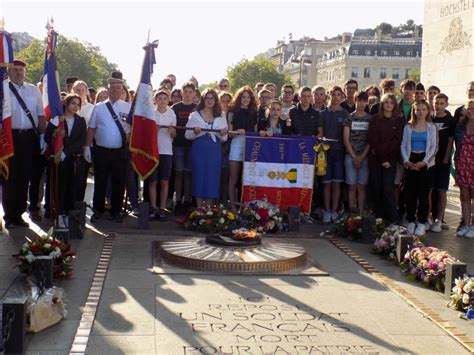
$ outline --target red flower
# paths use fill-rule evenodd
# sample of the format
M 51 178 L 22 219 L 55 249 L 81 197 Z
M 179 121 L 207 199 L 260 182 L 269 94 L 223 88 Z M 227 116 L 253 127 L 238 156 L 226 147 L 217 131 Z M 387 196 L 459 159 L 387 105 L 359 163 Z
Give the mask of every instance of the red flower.
M 259 215 L 263 222 L 267 222 L 269 218 L 269 214 L 267 209 L 263 208 L 257 208 L 256 212 L 257 212 L 258 216 Z
M 40 251 L 39 247 L 35 246 L 32 246 L 31 249 L 32 254 L 33 253 L 38 252 Z
M 211 225 L 212 224 L 212 220 L 210 219 L 206 219 L 205 223 L 208 225 Z

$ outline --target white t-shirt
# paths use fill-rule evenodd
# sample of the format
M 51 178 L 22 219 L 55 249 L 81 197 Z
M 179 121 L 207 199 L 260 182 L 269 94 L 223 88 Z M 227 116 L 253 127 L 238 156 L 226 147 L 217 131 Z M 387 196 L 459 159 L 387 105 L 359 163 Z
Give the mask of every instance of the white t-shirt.
M 113 103 L 109 100 L 96 104 L 91 116 L 89 123 L 89 128 L 95 128 L 95 139 L 98 146 L 115 149 L 122 147 L 122 139 L 119 128 L 117 126 L 109 110 L 106 105 L 107 102 L 111 102 L 113 110 L 114 110 L 127 135 L 130 131 L 130 127 L 126 123 L 127 118 L 131 107 L 131 105 L 123 100 L 119 100 Z
M 173 155 L 172 143 L 173 141 L 168 131 L 168 128 L 158 128 L 158 147 L 159 155 Z M 156 110 L 154 112 L 155 120 L 157 125 L 176 126 L 176 115 L 174 111 L 168 107 L 166 111 L 163 114 Z
M 90 119 L 94 108 L 94 105 L 88 102 L 86 102 L 86 104 L 82 106 L 80 111 L 78 115 L 85 118 L 86 124 L 87 126 L 88 124 Z

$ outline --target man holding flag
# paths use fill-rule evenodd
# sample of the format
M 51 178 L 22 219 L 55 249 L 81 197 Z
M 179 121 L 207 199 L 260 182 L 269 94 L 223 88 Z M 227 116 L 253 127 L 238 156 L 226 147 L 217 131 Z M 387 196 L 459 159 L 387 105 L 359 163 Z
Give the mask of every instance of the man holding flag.
M 45 130 L 46 121 L 45 120 L 41 94 L 37 87 L 30 83 L 25 82 L 25 77 L 26 63 L 17 59 L 13 61 L 13 66 L 8 68 L 11 110 L 12 114 L 12 121 L 11 125 L 12 129 L 14 151 L 14 155 L 10 160 L 10 169 L 9 178 L 5 183 L 2 196 L 4 212 L 5 226 L 11 228 L 18 226 L 29 227 L 28 223 L 22 219 L 22 215 L 26 210 L 28 185 L 32 175 L 32 167 L 35 160 L 39 158 L 40 152 L 40 141 Z

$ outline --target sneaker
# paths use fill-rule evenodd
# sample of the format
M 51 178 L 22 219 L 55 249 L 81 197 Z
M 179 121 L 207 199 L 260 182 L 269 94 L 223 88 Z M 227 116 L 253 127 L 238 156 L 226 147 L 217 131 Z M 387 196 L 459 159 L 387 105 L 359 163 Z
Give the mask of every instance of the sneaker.
M 331 221 L 331 212 L 329 211 L 325 211 L 323 215 L 323 217 L 322 222 L 325 223 L 330 223 Z
M 94 223 L 98 221 L 102 218 L 102 214 L 99 212 L 94 212 L 94 214 L 92 215 L 90 219 L 91 223 Z
M 425 235 L 426 230 L 425 229 L 425 224 L 419 222 L 416 228 L 414 233 L 415 235 L 420 237 Z
M 333 222 L 337 221 L 339 217 L 337 212 L 330 212 L 330 218 L 332 222 Z
M 474 227 L 469 227 L 469 228 L 466 233 L 465 233 L 463 237 L 466 238 L 474 238 Z
M 415 223 L 411 222 L 412 223 L 408 223 L 407 227 L 406 227 L 410 234 L 414 234 L 415 230 Z
M 155 213 L 155 219 L 156 219 L 160 221 L 166 221 L 166 215 L 164 210 L 162 209 L 157 209 Z
M 449 230 L 450 228 L 450 227 L 446 222 L 442 221 L 441 228 L 444 230 Z
M 431 229 L 431 225 L 432 227 L 433 223 L 432 219 L 428 218 L 425 224 L 425 231 L 430 231 Z
M 139 209 L 140 208 L 136 207 L 132 209 L 132 214 L 133 216 L 138 217 L 139 215 Z
M 442 222 L 438 220 L 432 225 L 430 230 L 433 232 L 438 233 L 442 231 Z
M 65 215 L 59 215 L 58 218 L 58 228 L 66 228 L 68 227 L 67 220 L 67 216 Z
M 459 228 L 456 234 L 459 237 L 464 237 L 467 232 L 468 232 L 470 228 L 467 226 L 463 226 Z
M 149 221 L 151 221 L 155 220 L 155 214 L 157 210 L 157 208 L 151 207 L 150 208 L 149 217 Z

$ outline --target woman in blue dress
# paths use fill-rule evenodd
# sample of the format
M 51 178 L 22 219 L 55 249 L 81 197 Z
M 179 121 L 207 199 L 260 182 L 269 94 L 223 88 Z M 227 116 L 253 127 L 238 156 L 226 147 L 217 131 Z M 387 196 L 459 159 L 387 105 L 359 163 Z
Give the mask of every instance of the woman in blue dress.
M 194 141 L 192 147 L 192 193 L 196 200 L 198 208 L 214 205 L 215 201 L 219 196 L 220 188 L 220 176 L 222 152 L 221 144 L 227 140 L 227 131 L 228 127 L 225 115 L 222 111 L 217 92 L 213 89 L 206 89 L 202 94 L 200 101 L 196 110 L 189 117 L 186 127 L 194 129 L 186 131 L 185 138 Z M 217 131 L 211 132 L 203 131 L 203 129 L 211 129 Z

